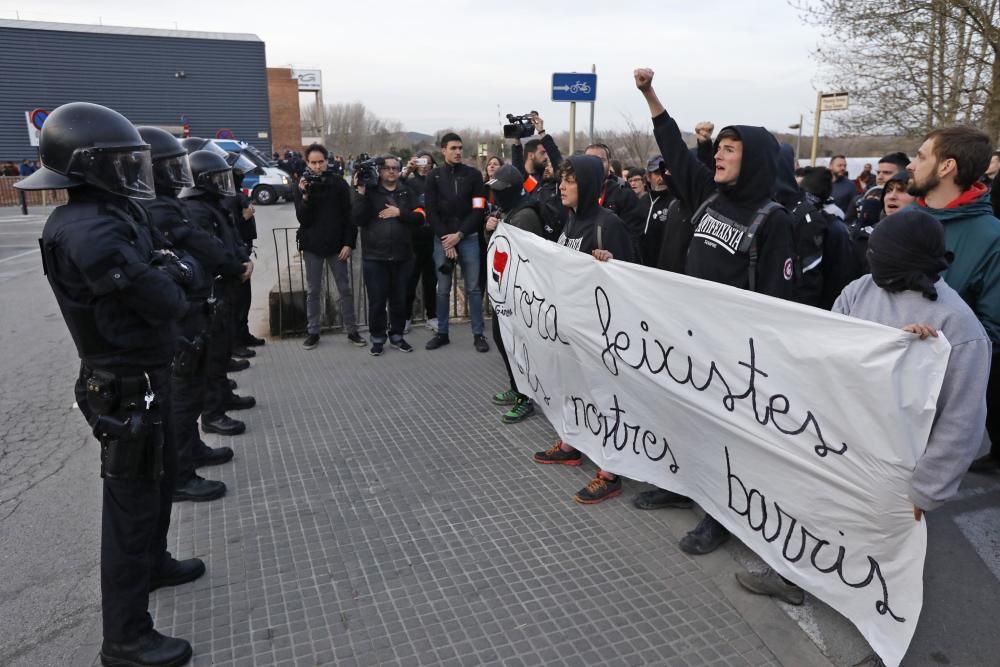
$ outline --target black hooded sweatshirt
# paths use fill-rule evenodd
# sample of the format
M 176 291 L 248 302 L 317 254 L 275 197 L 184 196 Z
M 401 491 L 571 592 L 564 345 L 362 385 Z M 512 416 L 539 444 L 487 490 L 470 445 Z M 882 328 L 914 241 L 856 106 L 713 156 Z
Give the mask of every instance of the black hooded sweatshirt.
M 695 213 L 694 232 L 688 251 L 685 270 L 688 275 L 749 290 L 750 254 L 743 249 L 747 229 L 762 208 L 770 202 L 776 179 L 777 142 L 765 128 L 750 126 L 729 126 L 740 136 L 743 146 L 740 176 L 734 185 L 720 185 L 715 182 L 713 172 L 691 155 L 674 120 L 665 111 L 653 119 L 655 137 L 667 169 L 671 172 L 675 195 L 695 212 L 714 194 L 719 193 L 702 213 Z M 755 292 L 789 300 L 793 295 L 792 224 L 788 213 L 779 207 L 770 213 L 759 228 L 755 242 L 758 250 Z
M 644 224 L 639 243 L 640 261 L 645 266 L 656 267 L 663 242 L 665 229 L 669 206 L 675 199 L 668 189 L 658 191 L 650 189 L 639 198 L 640 204 L 640 211 L 644 212 Z
M 600 199 L 604 177 L 603 161 L 593 156 L 579 155 L 570 157 L 566 160 L 572 165 L 575 174 L 578 191 L 578 203 L 575 211 L 570 212 L 568 220 L 558 240 L 559 244 L 590 254 L 594 249 L 604 249 L 612 253 L 614 259 L 631 262 L 636 260 L 630 235 L 621 219 L 600 204 Z M 598 231 L 600 227 L 600 245 L 598 241 Z

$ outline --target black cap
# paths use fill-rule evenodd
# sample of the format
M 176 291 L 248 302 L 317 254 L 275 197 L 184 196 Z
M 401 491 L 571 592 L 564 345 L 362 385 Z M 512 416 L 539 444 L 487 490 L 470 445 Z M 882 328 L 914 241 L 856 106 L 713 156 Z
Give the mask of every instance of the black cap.
M 494 178 L 487 182 L 487 186 L 494 190 L 504 190 L 510 187 L 521 187 L 523 183 L 524 179 L 519 170 L 512 165 L 507 164 L 500 167 L 494 174 Z

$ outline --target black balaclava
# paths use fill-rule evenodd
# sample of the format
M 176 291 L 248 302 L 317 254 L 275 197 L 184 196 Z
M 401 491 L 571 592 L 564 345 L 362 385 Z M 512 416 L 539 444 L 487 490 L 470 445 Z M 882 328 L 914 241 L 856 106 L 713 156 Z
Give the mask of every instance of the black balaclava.
M 919 291 L 929 300 L 936 300 L 938 295 L 934 286 L 941 272 L 948 268 L 953 255 L 945 249 L 943 225 L 928 213 L 915 208 L 907 208 L 884 218 L 873 230 L 869 241 L 867 254 L 874 282 L 880 287 L 890 292 L 909 290 Z

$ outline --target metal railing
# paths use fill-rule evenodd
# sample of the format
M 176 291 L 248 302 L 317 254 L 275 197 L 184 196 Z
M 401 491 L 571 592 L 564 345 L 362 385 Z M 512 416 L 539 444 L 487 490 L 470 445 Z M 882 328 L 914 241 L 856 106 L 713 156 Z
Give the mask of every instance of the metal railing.
M 306 306 L 307 290 L 304 261 L 295 239 L 299 227 L 279 227 L 272 230 L 274 244 L 277 274 L 276 294 L 273 288 L 269 300 L 271 334 L 279 336 L 300 335 L 306 331 Z M 324 263 L 324 269 L 321 326 L 327 330 L 338 330 L 343 328 L 343 318 L 338 309 L 339 297 L 335 289 L 335 282 L 328 267 Z M 354 301 L 353 306 L 358 326 L 365 329 L 368 325 L 367 290 L 360 261 L 356 263 L 354 259 L 359 256 L 356 252 L 347 262 Z M 468 319 L 468 305 L 460 265 L 456 264 L 452 281 L 450 321 Z M 417 291 L 411 318 L 413 322 L 423 322 L 425 310 L 421 290 Z

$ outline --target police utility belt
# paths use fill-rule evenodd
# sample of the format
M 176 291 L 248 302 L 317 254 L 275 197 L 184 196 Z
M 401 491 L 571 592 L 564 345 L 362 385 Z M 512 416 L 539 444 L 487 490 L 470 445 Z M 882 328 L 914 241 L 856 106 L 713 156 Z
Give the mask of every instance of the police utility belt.
M 101 477 L 109 479 L 158 481 L 163 475 L 163 425 L 158 402 L 147 373 L 127 375 L 108 370 L 93 368 L 84 363 L 87 403 L 93 414 L 91 421 L 93 432 L 101 444 Z

